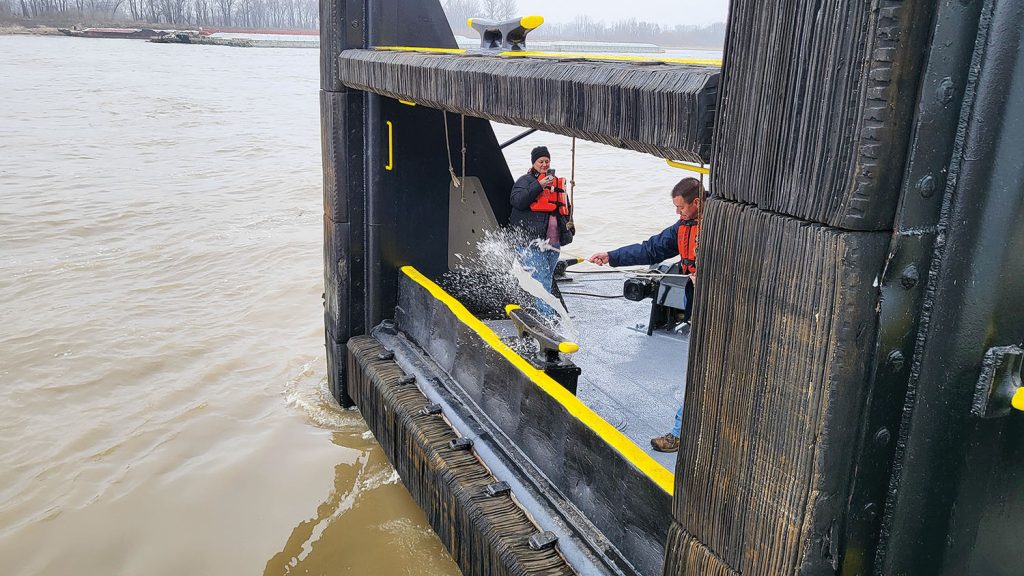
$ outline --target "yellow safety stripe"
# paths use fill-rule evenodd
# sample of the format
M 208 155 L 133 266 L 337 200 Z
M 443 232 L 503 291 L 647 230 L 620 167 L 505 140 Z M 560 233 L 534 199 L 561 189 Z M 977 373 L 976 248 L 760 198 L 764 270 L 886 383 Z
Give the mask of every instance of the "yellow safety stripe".
M 718 59 L 675 58 L 646 56 L 608 55 L 603 54 L 526 51 L 506 51 L 497 53 L 498 56 L 507 57 L 533 57 L 555 59 L 576 59 L 622 61 L 655 62 L 661 62 L 678 64 L 722 67 L 722 60 Z M 465 49 L 445 48 L 435 48 L 400 46 L 375 46 L 373 50 L 386 51 L 417 52 L 460 55 L 467 53 Z
M 710 174 L 710 167 L 706 167 L 702 165 L 692 163 L 675 161 L 674 160 L 666 159 L 667 164 L 672 167 L 686 170 L 706 175 Z
M 461 322 L 478 334 L 482 339 L 568 411 L 573 416 L 589 428 L 670 496 L 674 492 L 674 475 L 628 438 L 541 370 L 537 369 L 508 346 L 485 324 L 468 311 L 461 303 L 411 266 L 405 266 L 400 269 L 411 279 L 427 290 L 430 294 L 447 306 Z
M 538 15 L 530 15 L 520 18 L 520 26 L 527 29 L 531 30 L 536 28 L 543 24 L 545 20 L 542 16 Z

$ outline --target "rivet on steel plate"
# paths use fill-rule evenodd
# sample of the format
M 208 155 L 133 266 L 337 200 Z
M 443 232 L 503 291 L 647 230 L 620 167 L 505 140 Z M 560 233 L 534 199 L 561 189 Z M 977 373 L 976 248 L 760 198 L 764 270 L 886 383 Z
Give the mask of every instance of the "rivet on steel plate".
M 874 441 L 876 445 L 880 446 L 884 446 L 888 444 L 891 438 L 891 434 L 887 428 L 883 427 L 878 430 L 874 436 Z
M 442 414 L 442 407 L 438 404 L 432 403 L 423 407 L 419 412 L 419 414 L 424 416 Z
M 394 353 L 390 350 L 386 350 L 378 354 L 377 358 L 380 360 L 390 360 L 394 359 Z
M 929 198 L 933 196 L 937 185 L 934 177 L 929 174 L 921 178 L 917 183 L 917 187 L 922 197 Z
M 917 283 L 919 279 L 919 274 L 916 265 L 910 263 L 903 271 L 901 278 L 901 283 L 905 289 L 913 288 Z
M 895 350 L 890 353 L 887 358 L 888 363 L 893 370 L 898 371 L 904 367 L 905 363 L 905 358 L 901 351 Z
M 472 448 L 473 444 L 473 440 L 469 438 L 462 437 L 451 440 L 449 443 L 449 448 L 453 450 L 459 451 L 468 450 Z
M 386 319 L 380 325 L 380 330 L 384 333 L 389 335 L 393 335 L 397 334 L 396 324 L 394 320 Z
M 504 481 L 496 481 L 485 486 L 485 491 L 488 496 L 493 497 L 510 493 L 511 489 L 509 484 Z
M 408 375 L 398 380 L 397 385 L 408 385 L 414 383 L 416 380 L 416 376 Z
M 862 510 L 863 514 L 870 519 L 873 519 L 877 514 L 877 505 L 874 503 L 867 503 Z
M 942 104 L 947 104 L 953 99 L 955 92 L 954 83 L 950 77 L 945 77 L 939 84 L 936 91 L 937 97 Z
M 538 551 L 552 548 L 556 545 L 558 538 L 553 532 L 547 531 L 536 533 L 529 538 L 529 545 L 532 550 Z

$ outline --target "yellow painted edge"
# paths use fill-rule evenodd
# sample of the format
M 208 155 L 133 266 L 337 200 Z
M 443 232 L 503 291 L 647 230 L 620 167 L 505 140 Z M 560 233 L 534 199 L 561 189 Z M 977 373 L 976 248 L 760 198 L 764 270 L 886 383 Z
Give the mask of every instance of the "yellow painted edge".
M 488 326 L 474 316 L 457 300 L 411 266 L 405 266 L 400 269 L 411 279 L 416 282 L 449 308 L 461 322 L 474 331 L 488 344 L 575 417 L 594 432 L 669 495 L 673 495 L 674 483 L 674 474 L 665 468 L 623 434 L 585 405 L 581 401 L 539 369 L 535 368 L 504 343 Z
M 528 15 L 520 19 L 520 24 L 523 28 L 530 29 L 534 29 L 538 27 L 544 23 L 544 18 L 539 15 Z
M 1013 408 L 1024 412 L 1024 387 L 1019 387 L 1016 391 L 1013 397 L 1012 396 L 1011 404 Z
M 679 64 L 712 66 L 721 67 L 723 61 L 715 59 L 670 58 L 666 57 L 640 56 L 614 55 L 595 53 L 538 52 L 534 51 L 520 51 L 514 52 L 509 51 L 498 54 L 504 57 L 533 57 L 563 59 L 573 59 L 577 58 L 591 60 L 631 61 L 648 62 L 661 62 Z
M 386 121 L 387 130 L 388 134 L 388 164 L 384 168 L 388 171 L 393 170 L 393 125 L 391 121 Z
M 667 164 L 672 167 L 686 170 L 706 175 L 710 174 L 710 168 L 700 165 L 686 162 L 682 162 L 666 159 Z
M 721 67 L 722 61 L 718 59 L 665 58 L 645 56 L 607 55 L 596 53 L 571 53 L 527 51 L 507 52 L 498 52 L 498 56 L 509 57 L 534 57 L 560 59 L 573 58 L 580 58 L 590 60 L 630 61 L 651 62 L 662 62 L 679 64 L 711 66 Z M 373 50 L 388 51 L 436 53 L 441 54 L 465 54 L 467 50 L 451 48 L 437 48 L 398 46 L 375 46 Z
M 519 309 L 522 307 L 521 306 L 514 304 L 507 304 L 504 309 L 506 313 L 506 315 L 510 314 L 513 310 Z
M 397 46 L 375 46 L 373 50 L 388 51 L 415 52 L 437 53 L 450 54 L 464 54 L 466 51 L 462 49 L 452 48 L 437 48 L 419 47 Z

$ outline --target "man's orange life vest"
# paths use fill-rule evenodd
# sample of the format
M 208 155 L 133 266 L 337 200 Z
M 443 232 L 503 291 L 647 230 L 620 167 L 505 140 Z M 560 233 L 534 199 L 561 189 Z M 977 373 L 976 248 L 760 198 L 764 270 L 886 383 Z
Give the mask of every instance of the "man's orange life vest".
M 564 188 L 565 184 L 565 178 L 554 177 L 552 184 L 541 192 L 535 201 L 530 205 L 530 209 L 535 212 L 554 213 L 556 210 L 564 216 L 569 216 L 569 212 L 568 198 Z M 538 181 L 543 180 L 547 174 L 539 174 Z
M 700 226 L 698 220 L 682 220 L 678 229 L 677 240 L 677 244 L 680 257 L 680 262 L 683 274 L 691 274 L 696 272 L 696 259 L 697 243 Z

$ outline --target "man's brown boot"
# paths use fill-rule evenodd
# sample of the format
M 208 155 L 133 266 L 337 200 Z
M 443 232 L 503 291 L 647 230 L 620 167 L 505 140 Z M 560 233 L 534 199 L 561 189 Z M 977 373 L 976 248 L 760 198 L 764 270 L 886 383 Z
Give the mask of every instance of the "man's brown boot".
M 680 439 L 670 433 L 651 439 L 651 444 L 654 450 L 661 452 L 665 452 L 669 453 L 678 451 L 680 443 Z

